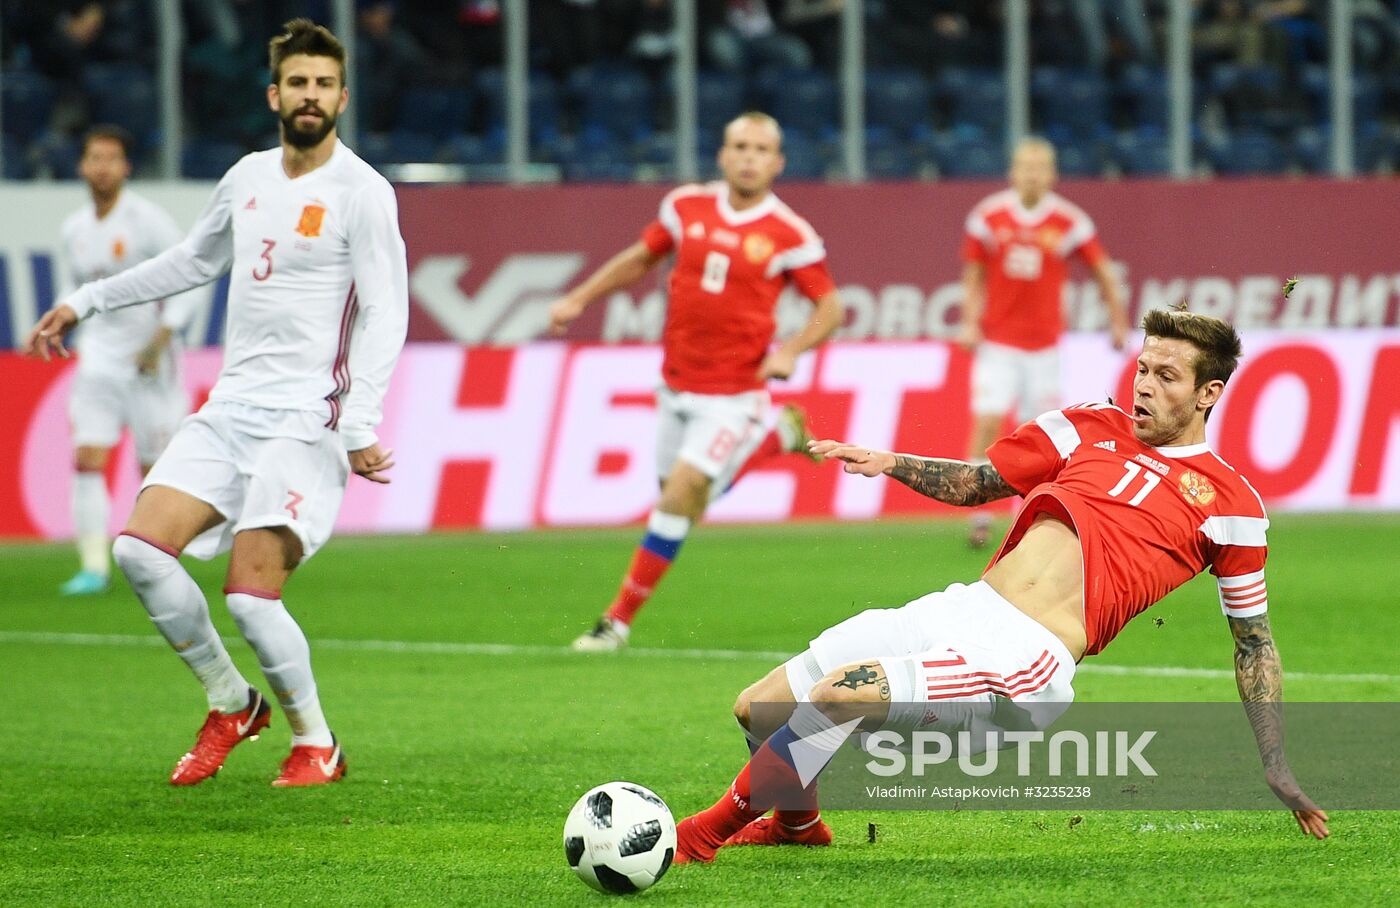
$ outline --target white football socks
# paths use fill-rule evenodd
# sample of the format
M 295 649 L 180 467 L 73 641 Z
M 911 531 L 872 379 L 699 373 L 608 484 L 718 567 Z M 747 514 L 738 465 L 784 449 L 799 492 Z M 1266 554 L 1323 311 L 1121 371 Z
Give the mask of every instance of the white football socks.
M 174 556 L 146 542 L 129 535 L 120 535 L 111 549 L 116 561 L 156 626 L 206 689 L 210 708 L 228 713 L 240 711 L 247 706 L 249 685 L 233 663 L 210 620 L 208 606 L 203 593 Z
M 333 739 L 321 709 L 311 668 L 309 645 L 304 634 L 280 599 L 267 599 L 245 593 L 229 592 L 226 596 L 227 605 L 243 635 L 257 655 L 263 671 L 286 715 L 293 734 L 292 745 L 332 746 Z
M 110 576 L 109 545 L 107 527 L 110 511 L 110 503 L 104 475 L 100 472 L 79 471 L 74 474 L 72 490 L 72 506 L 75 537 L 82 570 L 106 577 Z

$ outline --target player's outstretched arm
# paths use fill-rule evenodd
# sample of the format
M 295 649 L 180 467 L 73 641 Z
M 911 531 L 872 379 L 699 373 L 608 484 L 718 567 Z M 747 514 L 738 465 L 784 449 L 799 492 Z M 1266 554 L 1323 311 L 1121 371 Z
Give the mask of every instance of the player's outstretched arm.
M 757 377 L 762 381 L 771 378 L 784 379 L 789 378 L 795 369 L 797 359 L 801 354 L 825 341 L 844 320 L 845 308 L 838 292 L 833 290 L 815 301 L 813 314 L 804 328 L 766 356 L 760 366 Z
M 947 504 L 958 506 L 976 506 L 1019 494 L 990 464 L 975 465 L 962 461 L 918 456 L 870 449 L 831 440 L 818 440 L 808 446 L 814 454 L 830 459 L 842 461 L 846 472 L 869 476 L 888 475 L 921 494 Z
M 601 266 L 582 283 L 549 307 L 549 330 L 552 335 L 562 335 L 569 324 L 579 317 L 588 306 L 599 298 L 637 282 L 661 260 L 662 256 L 654 252 L 644 243 L 639 241 L 621 251 Z
M 1093 266 L 1094 275 L 1100 287 L 1100 293 L 1109 315 L 1110 339 L 1114 350 L 1122 350 L 1126 345 L 1130 329 L 1126 307 L 1120 290 L 1118 276 L 1107 259 Z
M 1228 619 L 1235 642 L 1235 668 L 1238 690 L 1256 738 L 1270 788 L 1291 810 L 1302 832 L 1319 839 L 1329 836 L 1327 814 L 1308 798 L 1295 779 L 1285 757 L 1282 699 L 1282 670 L 1266 613 L 1251 617 Z
M 54 354 L 66 358 L 70 355 L 63 343 L 64 335 L 78 322 L 78 316 L 71 306 L 60 304 L 47 312 L 30 332 L 22 348 L 23 353 L 30 356 L 38 356 L 48 362 Z

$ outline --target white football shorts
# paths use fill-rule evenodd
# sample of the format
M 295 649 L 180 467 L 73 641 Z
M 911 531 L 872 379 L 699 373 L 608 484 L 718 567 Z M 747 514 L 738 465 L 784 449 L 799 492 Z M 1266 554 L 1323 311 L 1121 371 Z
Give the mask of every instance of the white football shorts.
M 724 492 L 732 482 L 738 470 L 759 445 L 766 434 L 770 400 L 769 392 L 760 390 L 731 395 L 713 395 L 679 391 L 663 386 L 657 391 L 657 416 L 658 422 L 657 461 L 658 477 L 664 481 L 678 460 L 684 461 L 711 478 L 711 498 Z
M 233 536 L 242 530 L 286 526 L 300 539 L 304 562 L 329 540 L 351 470 L 340 434 L 323 426 L 324 416 L 310 412 L 270 410 L 230 401 L 211 401 L 186 419 L 143 483 L 142 488 L 157 485 L 174 488 L 212 505 L 226 520 L 193 541 L 185 552 L 205 560 L 231 548 Z
M 1058 346 L 1032 351 L 984 341 L 975 351 L 972 372 L 972 412 L 979 416 L 1005 415 L 1015 410 L 1017 422 L 1026 422 L 1043 413 L 1060 407 L 1060 356 Z
M 68 404 L 68 409 L 74 446 L 110 448 L 119 443 L 123 427 L 130 427 L 139 463 L 151 465 L 171 440 L 181 421 L 189 412 L 189 396 L 177 374 L 165 373 L 158 376 L 133 376 L 125 379 L 80 371 L 74 377 Z
M 1044 729 L 1060 716 L 1073 700 L 1074 660 L 1061 641 L 1040 624 L 1014 607 L 983 581 L 967 585 L 958 583 L 894 609 L 868 609 L 826 630 L 810 642 L 810 648 L 785 664 L 793 697 L 803 701 L 820 678 L 844 665 L 874 660 L 882 666 L 890 685 L 890 716 L 883 727 L 901 731 L 930 729 L 952 733 L 969 730 L 973 741 L 982 741 L 987 731 Z

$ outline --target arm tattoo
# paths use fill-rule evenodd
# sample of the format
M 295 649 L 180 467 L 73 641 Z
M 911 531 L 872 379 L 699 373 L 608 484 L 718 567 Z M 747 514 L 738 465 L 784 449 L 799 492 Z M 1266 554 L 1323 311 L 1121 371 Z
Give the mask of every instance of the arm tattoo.
M 1255 735 L 1266 770 L 1287 769 L 1283 748 L 1282 675 L 1280 662 L 1266 614 L 1247 618 L 1230 618 L 1229 622 L 1235 641 L 1235 672 L 1239 693 Z
M 852 670 L 845 671 L 842 679 L 833 682 L 832 686 L 848 688 L 853 691 L 861 687 L 869 685 L 878 685 L 881 700 L 889 700 L 890 696 L 888 681 L 881 673 L 878 664 L 863 664 Z
M 1018 494 L 991 464 L 974 465 L 961 461 L 896 454 L 895 463 L 889 475 L 921 494 L 947 504 L 959 506 L 976 506 Z

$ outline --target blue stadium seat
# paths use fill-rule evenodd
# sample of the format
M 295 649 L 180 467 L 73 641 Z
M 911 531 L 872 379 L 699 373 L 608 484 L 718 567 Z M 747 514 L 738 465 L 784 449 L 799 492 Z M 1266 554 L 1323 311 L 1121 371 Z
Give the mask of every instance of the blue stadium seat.
M 1035 107 L 1044 131 L 1058 128 L 1076 137 L 1091 136 L 1103 129 L 1109 120 L 1108 89 L 1103 79 L 1097 73 L 1042 67 L 1035 70 L 1032 79 L 1032 93 Z
M 396 130 L 387 134 L 366 134 L 361 137 L 356 151 L 365 161 L 376 167 L 391 164 L 433 162 L 437 160 L 437 144 L 433 137 L 423 134 Z
M 570 75 L 568 84 L 569 92 L 578 108 L 580 128 L 597 127 L 632 141 L 642 141 L 656 128 L 652 110 L 653 94 L 651 84 L 642 71 L 611 65 L 601 65 L 577 69 Z
M 784 128 L 784 154 L 786 161 L 784 172 L 785 179 L 798 180 L 820 180 L 826 176 L 827 162 L 818 142 L 802 130 Z
M 970 126 L 978 128 L 988 137 L 999 137 L 1005 132 L 1006 104 L 1004 76 L 999 70 L 975 68 L 946 67 L 936 80 L 935 91 L 949 108 L 953 126 Z
M 908 144 L 903 141 L 886 127 L 875 126 L 867 129 L 866 152 L 866 167 L 868 176 L 873 179 L 909 179 L 916 175 L 918 163 Z
M 40 153 L 39 158 L 53 179 L 66 180 L 77 178 L 77 167 L 81 154 L 77 140 L 64 137 L 51 136 L 38 143 Z
M 909 137 L 923 129 L 931 129 L 930 85 L 922 74 L 912 69 L 872 70 L 868 72 L 865 91 L 866 121 L 868 125 L 887 128 L 900 136 Z
M 1308 127 L 1299 130 L 1294 136 L 1292 150 L 1295 158 L 1302 167 L 1311 173 L 1328 173 L 1331 169 L 1331 142 L 1332 134 L 1330 125 L 1324 124 L 1318 127 Z M 1356 131 L 1353 152 L 1353 164 L 1356 171 L 1361 173 L 1374 171 L 1394 155 L 1394 143 L 1379 124 L 1372 122 L 1359 126 Z
M 1126 67 L 1119 81 L 1119 96 L 1128 113 L 1130 121 L 1135 128 L 1152 127 L 1164 129 L 1168 126 L 1169 104 L 1166 74 L 1162 70 L 1137 64 Z
M 7 131 L 3 136 L 3 170 L 0 174 L 0 178 L 11 180 L 25 180 L 30 178 L 32 174 L 26 147 Z
M 85 88 L 91 100 L 91 112 L 94 122 L 116 124 L 128 130 L 142 149 L 154 143 L 159 122 L 159 104 L 153 74 L 138 64 L 101 64 L 93 63 L 85 68 L 83 78 Z
M 595 133 L 590 141 L 579 141 L 560 158 L 564 180 L 571 182 L 623 182 L 632 180 L 634 176 L 633 169 L 626 147 L 622 143 L 601 141 L 605 133 Z
M 472 102 L 469 90 L 462 88 L 423 85 L 406 88 L 400 99 L 394 128 L 429 136 L 441 141 L 466 131 Z
M 529 76 L 528 97 L 528 111 L 532 141 L 547 142 L 556 140 L 560 131 L 559 93 L 557 85 L 547 73 L 534 72 Z M 482 108 L 483 132 L 504 128 L 505 110 L 504 76 L 500 68 L 486 68 L 477 73 L 473 84 Z
M 1150 176 L 1165 175 L 1171 173 L 1171 157 L 1169 140 L 1160 127 L 1144 127 L 1119 135 L 1114 142 L 1114 158 L 1124 173 L 1133 176 Z
M 836 85 L 830 76 L 817 70 L 769 70 L 759 75 L 760 92 L 766 96 L 765 107 L 777 119 L 785 130 L 797 130 L 815 138 L 823 138 L 834 133 L 840 125 Z
M 1095 140 L 1081 140 L 1070 143 L 1057 143 L 1057 170 L 1062 176 L 1077 177 L 1094 177 L 1101 176 L 1105 168 L 1106 158 L 1101 144 Z
M 723 129 L 733 118 L 747 109 L 745 80 L 737 74 L 709 71 L 702 71 L 697 74 L 697 131 L 703 143 L 709 145 L 709 154 L 722 143 Z
M 1002 176 L 1006 171 L 1006 163 L 1001 138 L 984 135 L 975 129 L 961 128 L 939 134 L 932 143 L 932 150 L 941 174 L 950 178 L 984 178 Z
M 3 117 L 5 136 L 15 138 L 21 142 L 27 142 L 45 130 L 53 110 L 56 94 L 55 88 L 51 81 L 41 74 L 19 69 L 5 70 L 3 81 L 3 96 L 0 100 L 0 113 Z
M 227 170 L 243 156 L 245 150 L 238 144 L 198 138 L 192 138 L 185 145 L 182 151 L 181 174 L 188 179 L 219 180 Z
M 1331 96 L 1330 73 L 1328 67 L 1322 64 L 1309 64 L 1302 67 L 1299 77 L 1300 85 L 1309 102 L 1314 120 L 1323 123 L 1331 122 Z M 1353 122 L 1359 125 L 1377 122 L 1382 112 L 1382 82 L 1376 75 L 1357 71 L 1353 76 Z
M 503 164 L 506 155 L 505 136 L 503 130 L 494 130 L 483 135 L 463 134 L 451 137 L 439 147 L 438 158 L 446 163 L 473 165 Z
M 1212 165 L 1218 173 L 1226 175 L 1247 175 L 1270 174 L 1283 172 L 1287 166 L 1287 158 L 1281 144 L 1268 133 L 1252 130 L 1243 130 L 1207 144 L 1207 152 Z

